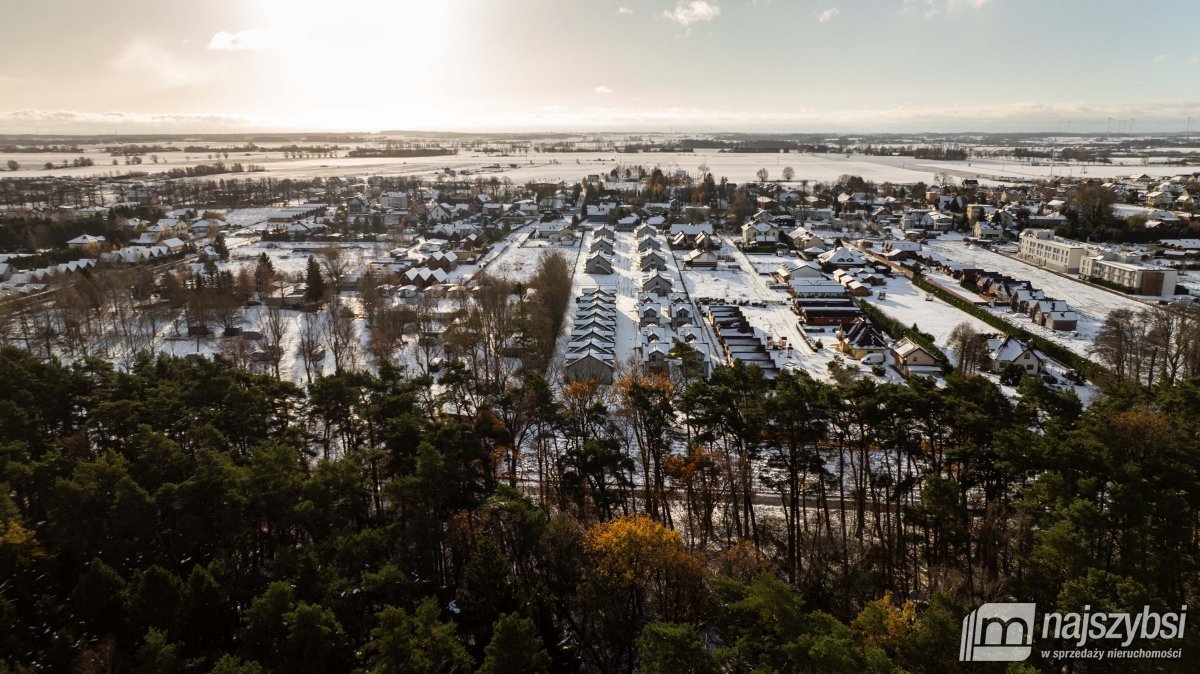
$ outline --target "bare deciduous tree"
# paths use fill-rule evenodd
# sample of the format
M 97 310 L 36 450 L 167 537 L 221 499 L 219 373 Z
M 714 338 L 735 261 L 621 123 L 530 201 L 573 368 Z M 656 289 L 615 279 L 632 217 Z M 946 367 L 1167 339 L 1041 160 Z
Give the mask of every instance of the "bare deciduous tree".
M 336 246 L 330 246 L 320 250 L 320 262 L 325 274 L 329 278 L 331 290 L 335 293 L 342 289 L 342 285 L 352 269 L 352 262 L 344 251 Z
M 320 332 L 316 318 L 311 314 L 305 313 L 301 319 L 298 346 L 302 363 L 304 368 L 307 383 L 311 386 L 315 374 L 320 374 L 319 365 L 324 360 L 325 350 L 322 345 Z
M 220 355 L 224 357 L 238 367 L 244 369 L 250 369 L 253 364 L 253 348 L 248 339 L 240 335 L 221 340 L 219 351 Z
M 335 295 L 331 298 L 326 311 L 326 321 L 323 326 L 323 330 L 326 343 L 333 358 L 335 370 L 355 370 L 357 365 L 357 346 L 354 328 L 354 312 Z
M 958 365 L 961 371 L 968 374 L 977 371 L 986 361 L 988 354 L 986 338 L 980 334 L 968 323 L 964 322 L 957 325 L 949 335 L 948 344 L 958 355 Z
M 271 366 L 273 374 L 277 379 L 281 378 L 281 366 L 284 354 L 289 346 L 287 326 L 287 321 L 282 309 L 273 306 L 267 308 L 261 319 L 260 328 L 262 335 L 261 344 Z

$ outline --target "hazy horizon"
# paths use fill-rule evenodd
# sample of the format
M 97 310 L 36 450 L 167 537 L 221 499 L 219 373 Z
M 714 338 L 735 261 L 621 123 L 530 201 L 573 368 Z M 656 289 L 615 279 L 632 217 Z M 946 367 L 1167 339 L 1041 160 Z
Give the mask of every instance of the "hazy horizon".
M 990 0 L 817 0 L 787 4 L 770 0 L 519 0 L 492 4 L 481 0 L 403 1 L 346 0 L 333 6 L 308 0 L 201 1 L 9 0 L 0 35 L 12 55 L 0 68 L 0 134 L 41 134 L 334 132 L 363 133 L 395 128 L 432 132 L 695 133 L 1013 133 L 1183 132 L 1200 124 L 1200 51 L 1189 38 L 1200 7 L 1169 2 Z

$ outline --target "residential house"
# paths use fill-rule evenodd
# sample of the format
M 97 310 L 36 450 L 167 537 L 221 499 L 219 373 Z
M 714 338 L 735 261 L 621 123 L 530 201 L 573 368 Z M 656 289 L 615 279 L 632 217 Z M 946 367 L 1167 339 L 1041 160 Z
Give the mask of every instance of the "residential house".
M 882 354 L 888 350 L 886 341 L 880 330 L 864 317 L 859 317 L 853 321 L 848 328 L 839 328 L 836 333 L 838 343 L 836 347 L 838 351 L 848 355 L 856 360 L 860 360 L 872 353 Z
M 1045 299 L 1045 295 L 1043 291 L 1030 287 L 1028 288 L 1020 288 L 1011 294 L 1009 301 L 1010 308 L 1015 311 L 1027 314 L 1030 314 L 1030 303 Z
M 721 243 L 719 238 L 706 232 L 700 232 L 694 236 L 694 247 L 703 250 L 715 250 L 721 247 Z
M 793 280 L 806 279 L 823 279 L 827 278 L 823 272 L 821 267 L 817 262 L 813 261 L 802 262 L 798 261 L 782 265 L 773 273 L 778 282 L 791 284 Z
M 753 220 L 742 226 L 742 241 L 744 245 L 751 246 L 755 246 L 768 244 L 773 245 L 777 244 L 779 240 L 779 229 L 772 221 L 758 220 Z
M 1003 229 L 997 224 L 980 219 L 974 223 L 973 234 L 975 238 L 985 240 L 998 240 L 1003 235 Z
M 641 219 L 635 215 L 628 215 L 617 219 L 615 226 L 618 231 L 632 231 L 641 223 Z
M 637 246 L 637 251 L 640 253 L 644 253 L 652 251 L 660 251 L 664 248 L 658 238 L 650 237 L 639 239 Z
M 613 273 L 612 258 L 608 255 L 601 252 L 597 252 L 589 255 L 585 262 L 585 273 L 590 274 L 598 274 L 607 275 Z
M 642 224 L 634 229 L 634 236 L 638 239 L 644 239 L 648 237 L 653 237 L 657 235 L 657 230 L 648 224 Z
M 563 366 L 563 375 L 566 382 L 594 381 L 600 384 L 610 385 L 613 381 L 614 361 L 612 354 L 598 350 L 587 349 L 567 354 L 566 361 Z
M 614 245 L 611 239 L 603 238 L 593 238 L 588 249 L 589 254 L 593 254 L 602 252 L 611 256 L 614 252 Z
M 430 202 L 426 208 L 426 217 L 429 222 L 447 222 L 453 219 L 455 215 L 455 210 L 449 204 L 434 202 Z
M 408 208 L 408 193 L 400 191 L 383 192 L 380 196 L 380 204 L 383 209 L 399 209 L 403 210 Z
M 1077 328 L 1077 315 L 1069 306 L 1067 302 L 1061 300 L 1047 299 L 1041 299 L 1029 303 L 1031 318 L 1035 323 L 1054 330 L 1073 331 Z
M 913 376 L 939 376 L 943 373 L 939 360 L 927 350 L 914 342 L 909 337 L 904 337 L 892 346 L 891 353 L 894 367 L 901 375 L 907 378 Z
M 716 268 L 718 261 L 717 255 L 707 250 L 696 249 L 689 252 L 683 259 L 684 266 L 690 268 Z
M 797 227 L 787 232 L 785 236 L 791 241 L 793 247 L 798 249 L 817 248 L 824 248 L 825 244 L 824 240 L 804 227 Z
M 1046 356 L 1029 345 L 1027 341 L 1010 336 L 1000 338 L 989 339 L 987 343 L 989 354 L 989 361 L 992 372 L 1001 373 L 1011 365 L 1016 365 L 1022 368 L 1027 374 L 1036 374 L 1040 372 L 1048 360 Z
M 557 222 L 543 223 L 536 224 L 533 230 L 528 238 L 548 241 L 552 243 L 569 243 L 574 241 L 575 237 L 575 233 L 570 224 L 562 221 Z
M 838 268 L 847 269 L 864 266 L 868 264 L 867 259 L 860 253 L 844 247 L 840 247 L 833 250 L 825 252 L 816 258 L 823 265 L 829 265 Z
M 1158 190 L 1146 193 L 1146 204 L 1156 208 L 1167 208 L 1171 206 L 1174 201 L 1174 197 L 1169 192 Z
M 641 256 L 639 263 L 641 271 L 645 272 L 652 271 L 662 272 L 667 270 L 667 266 L 665 258 L 658 251 L 652 251 Z
M 800 322 L 809 326 L 836 326 L 846 329 L 856 320 L 863 316 L 863 312 L 855 302 L 845 295 L 844 289 L 836 284 L 841 295 L 836 297 L 799 297 L 795 299 L 792 308 L 799 317 Z
M 670 236 L 674 236 L 680 233 L 685 234 L 690 237 L 694 237 L 700 233 L 713 234 L 713 227 L 711 222 L 705 221 L 703 222 L 693 223 L 677 222 L 671 224 L 668 231 Z
M 642 281 L 640 290 L 644 293 L 653 293 L 657 295 L 664 296 L 670 293 L 673 289 L 673 282 L 668 278 L 661 275 L 658 270 L 654 271 Z
M 96 236 L 84 234 L 65 242 L 68 247 L 74 249 L 84 249 L 102 246 L 107 242 L 105 236 Z

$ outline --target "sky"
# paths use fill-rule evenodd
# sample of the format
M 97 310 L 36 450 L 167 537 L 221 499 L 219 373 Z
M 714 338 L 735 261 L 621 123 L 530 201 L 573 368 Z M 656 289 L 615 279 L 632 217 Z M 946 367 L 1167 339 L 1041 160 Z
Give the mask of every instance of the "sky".
M 1020 131 L 1181 131 L 1200 128 L 1200 2 L 1183 0 L 0 0 L 0 133 L 47 133 L 440 130 L 444 131 L 883 132 Z

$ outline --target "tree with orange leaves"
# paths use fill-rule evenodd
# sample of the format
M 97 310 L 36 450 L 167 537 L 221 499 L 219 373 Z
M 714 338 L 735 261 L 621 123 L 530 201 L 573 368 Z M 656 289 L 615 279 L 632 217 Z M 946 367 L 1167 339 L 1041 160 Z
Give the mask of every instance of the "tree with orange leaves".
M 591 526 L 584 534 L 584 550 L 591 557 L 592 567 L 584 594 L 588 604 L 589 628 L 612 645 L 611 662 L 597 663 L 606 671 L 624 671 L 633 662 L 635 641 L 646 620 L 688 621 L 698 618 L 705 596 L 705 566 L 699 555 L 687 550 L 679 533 L 646 516 L 634 515 Z

